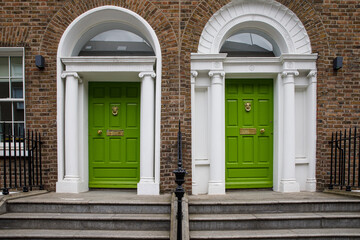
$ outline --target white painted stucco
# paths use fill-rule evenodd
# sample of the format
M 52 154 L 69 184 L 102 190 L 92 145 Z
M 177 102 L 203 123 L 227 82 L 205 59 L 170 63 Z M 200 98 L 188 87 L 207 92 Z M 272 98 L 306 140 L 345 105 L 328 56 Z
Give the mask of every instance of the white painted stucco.
M 201 36 L 197 53 L 191 54 L 192 86 L 192 98 L 193 148 L 192 155 L 193 177 L 193 194 L 225 194 L 225 100 L 224 95 L 226 79 L 272 78 L 274 82 L 274 115 L 273 190 L 282 192 L 315 191 L 316 187 L 315 172 L 316 154 L 316 64 L 317 54 L 312 54 L 310 41 L 305 29 L 301 22 L 293 12 L 276 1 L 252 0 L 234 0 L 216 12 L 206 25 Z M 278 46 L 281 53 L 280 57 L 258 57 L 244 58 L 228 57 L 225 53 L 218 53 L 225 40 L 236 32 L 245 29 L 254 29 L 262 32 L 271 37 Z
M 57 121 L 58 143 L 58 180 L 56 186 L 56 191 L 74 193 L 88 191 L 88 96 L 88 81 L 137 81 L 148 88 L 141 90 L 140 129 L 146 130 L 140 132 L 140 182 L 138 186 L 138 195 L 159 195 L 160 171 L 160 134 L 161 68 L 161 51 L 159 42 L 153 29 L 141 16 L 129 10 L 114 6 L 102 6 L 88 11 L 76 18 L 68 27 L 60 40 L 57 56 Z M 148 40 L 155 52 L 155 57 L 77 57 L 82 46 L 91 38 L 104 31 L 120 27 L 129 30 Z

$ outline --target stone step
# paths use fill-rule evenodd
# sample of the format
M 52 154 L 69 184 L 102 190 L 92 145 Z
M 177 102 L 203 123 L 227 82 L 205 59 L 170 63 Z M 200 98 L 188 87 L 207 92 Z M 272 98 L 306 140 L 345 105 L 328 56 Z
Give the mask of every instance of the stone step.
M 171 208 L 169 203 L 113 203 L 107 203 L 75 202 L 30 202 L 18 201 L 14 200 L 7 203 L 7 212 L 18 212 L 29 213 L 33 212 L 40 213 L 105 213 L 128 214 L 150 214 L 155 213 L 170 214 Z
M 25 239 L 29 240 L 42 239 L 53 239 L 66 240 L 75 239 L 79 240 L 94 239 L 98 240 L 115 239 L 144 239 L 151 240 L 170 239 L 169 231 L 134 231 L 102 230 L 59 230 L 37 229 L 0 229 L 0 239 Z
M 313 201 L 310 200 L 306 201 L 276 201 L 240 202 L 236 201 L 230 202 L 229 201 L 223 202 L 195 201 L 189 201 L 189 214 L 224 214 L 269 213 L 273 213 L 318 212 L 360 212 L 360 199 L 350 199 L 348 200 L 335 200 Z
M 316 228 L 331 228 L 335 227 L 340 228 L 360 228 L 360 212 L 321 212 L 316 213 L 279 213 L 257 214 L 189 214 L 189 225 L 190 231 L 233 230 L 244 230 L 267 229 L 293 229 Z
M 136 230 L 169 231 L 170 227 L 170 214 L 104 214 L 82 213 L 83 214 L 75 213 L 17 213 L 11 212 L 0 215 L 0 229 L 14 229 L 18 228 L 25 229 L 57 229 L 90 230 Z
M 320 229 L 312 228 L 310 229 L 292 229 L 270 230 L 251 230 L 229 231 L 190 231 L 190 239 L 196 240 L 197 239 L 255 239 L 259 240 L 272 239 L 308 239 L 320 239 L 324 240 L 335 239 L 360 239 L 360 229 L 354 228 L 340 228 Z

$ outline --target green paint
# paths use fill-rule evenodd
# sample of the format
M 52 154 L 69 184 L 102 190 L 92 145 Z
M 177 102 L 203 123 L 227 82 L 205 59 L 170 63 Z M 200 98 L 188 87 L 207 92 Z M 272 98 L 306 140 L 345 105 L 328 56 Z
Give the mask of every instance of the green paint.
M 226 188 L 269 188 L 273 186 L 273 80 L 257 79 L 246 80 L 240 79 L 226 79 L 225 93 L 226 149 Z M 240 128 L 256 128 L 256 134 L 240 135 Z M 248 113 L 245 109 L 245 103 L 251 103 L 251 109 Z M 260 129 L 265 129 L 265 133 L 261 134 Z
M 140 146 L 140 83 L 110 83 L 90 82 L 89 85 L 89 178 L 89 188 L 136 188 L 139 180 Z M 114 130 L 124 130 L 124 136 L 107 136 L 107 129 Z M 115 117 L 112 112 L 112 107 L 118 107 L 118 113 Z M 98 135 L 98 130 L 102 130 L 102 134 Z

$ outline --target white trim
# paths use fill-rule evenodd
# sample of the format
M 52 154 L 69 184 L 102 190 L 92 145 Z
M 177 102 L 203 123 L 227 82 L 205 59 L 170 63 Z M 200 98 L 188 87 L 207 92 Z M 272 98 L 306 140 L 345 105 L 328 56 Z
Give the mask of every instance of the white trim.
M 57 109 L 58 173 L 57 192 L 82 192 L 88 190 L 87 144 L 82 144 L 79 148 L 79 158 L 83 163 L 80 169 L 80 179 L 78 187 L 73 187 L 68 182 L 64 181 L 65 171 L 65 157 L 64 132 L 65 126 L 64 122 L 65 108 L 65 83 L 61 76 L 64 71 L 71 71 L 78 72 L 79 76 L 94 72 L 102 73 L 109 72 L 119 73 L 128 72 L 139 73 L 143 71 L 154 71 L 154 62 L 156 62 L 155 97 L 154 129 L 155 134 L 154 141 L 154 180 L 151 195 L 159 195 L 160 173 L 160 142 L 161 86 L 161 75 L 162 65 L 161 48 L 155 32 L 147 22 L 139 15 L 127 9 L 114 6 L 102 6 L 90 10 L 77 17 L 67 28 L 63 34 L 60 41 L 57 54 Z M 155 57 L 77 57 L 73 56 L 78 52 L 80 44 L 87 42 L 93 35 L 103 31 L 103 25 L 107 25 L 114 29 L 117 25 L 127 26 L 135 31 L 150 42 L 156 55 Z M 79 85 L 78 101 L 80 114 L 87 120 L 87 81 L 85 76 L 84 83 Z M 79 125 L 79 142 L 87 143 L 87 121 Z M 78 118 L 80 122 L 84 119 Z
M 218 53 L 222 45 L 226 39 L 235 33 L 240 29 L 255 29 L 264 32 L 276 42 L 280 49 L 281 53 L 286 53 L 307 54 L 311 53 L 311 47 L 310 40 L 302 23 L 292 11 L 274 0 L 256 0 L 252 1 L 246 0 L 237 0 L 229 3 L 216 12 L 208 22 L 205 27 L 200 38 L 198 50 L 199 53 L 215 54 Z

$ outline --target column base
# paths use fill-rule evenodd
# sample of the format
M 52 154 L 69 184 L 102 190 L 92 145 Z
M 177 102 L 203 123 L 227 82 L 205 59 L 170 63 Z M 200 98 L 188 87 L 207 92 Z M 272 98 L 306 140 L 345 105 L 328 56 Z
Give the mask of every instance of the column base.
M 198 195 L 199 193 L 198 188 L 198 184 L 195 183 L 197 182 L 192 182 L 192 195 Z
M 144 181 L 140 180 L 140 181 L 137 185 L 137 194 L 140 195 L 159 195 L 160 190 L 159 185 L 160 184 L 153 182 L 155 181 Z
M 295 179 L 287 179 L 285 180 L 281 180 L 280 183 L 280 192 L 300 192 L 300 187 L 298 183 L 297 183 Z
M 209 181 L 208 190 L 208 194 L 211 195 L 220 195 L 225 194 L 225 183 L 221 182 L 213 182 Z
M 306 182 L 306 190 L 310 192 L 315 192 L 316 190 L 316 179 L 314 178 L 308 178 Z
M 65 179 L 61 181 L 58 181 L 56 184 L 56 192 L 59 193 L 78 193 L 85 192 L 89 191 L 88 184 L 84 182 L 78 180 L 72 179 Z

